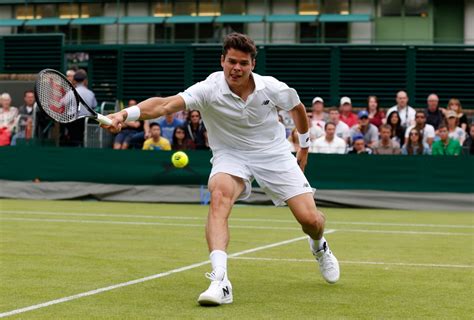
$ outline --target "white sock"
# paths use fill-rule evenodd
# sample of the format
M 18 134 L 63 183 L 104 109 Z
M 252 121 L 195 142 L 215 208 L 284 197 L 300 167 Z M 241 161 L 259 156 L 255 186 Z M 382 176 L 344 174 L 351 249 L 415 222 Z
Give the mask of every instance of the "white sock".
M 324 244 L 326 241 L 326 240 L 323 235 L 323 237 L 319 240 L 315 240 L 310 237 L 310 243 L 311 249 L 315 252 L 316 252 L 323 249 L 324 248 Z
M 221 250 L 213 250 L 210 254 L 210 258 L 213 270 L 215 273 L 217 278 L 220 279 L 227 279 L 227 253 Z

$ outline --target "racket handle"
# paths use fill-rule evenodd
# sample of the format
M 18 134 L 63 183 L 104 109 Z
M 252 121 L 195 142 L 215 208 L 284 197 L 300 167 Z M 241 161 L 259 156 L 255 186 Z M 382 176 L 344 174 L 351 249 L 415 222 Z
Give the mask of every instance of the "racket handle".
M 112 120 L 109 118 L 101 114 L 97 114 L 97 116 L 96 121 L 97 121 L 102 124 L 109 126 L 112 125 Z

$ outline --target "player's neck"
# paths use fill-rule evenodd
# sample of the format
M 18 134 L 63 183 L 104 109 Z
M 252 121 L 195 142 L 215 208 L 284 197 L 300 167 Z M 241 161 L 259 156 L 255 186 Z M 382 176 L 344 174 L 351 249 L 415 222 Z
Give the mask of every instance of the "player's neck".
M 246 101 L 249 95 L 254 91 L 255 87 L 255 83 L 252 77 L 253 76 L 250 76 L 247 82 L 239 86 L 231 86 L 229 85 L 230 90 L 235 94 L 239 96 L 242 100 Z

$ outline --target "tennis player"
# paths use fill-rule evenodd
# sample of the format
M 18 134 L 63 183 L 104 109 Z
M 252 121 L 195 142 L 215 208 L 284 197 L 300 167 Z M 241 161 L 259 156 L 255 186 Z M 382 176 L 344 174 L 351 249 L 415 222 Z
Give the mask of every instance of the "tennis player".
M 287 204 L 304 231 L 309 237 L 310 248 L 318 263 L 323 278 L 331 284 L 339 280 L 339 263 L 329 248 L 326 240 L 323 235 L 325 222 L 324 214 L 317 210 L 313 196 L 313 191 L 303 173 L 307 160 L 310 141 L 306 111 L 295 90 L 271 76 L 261 76 L 252 72 L 255 66 L 256 48 L 252 39 L 245 35 L 233 32 L 224 38 L 221 60 L 223 71 L 212 73 L 206 80 L 197 83 L 177 95 L 166 97 L 154 97 L 109 116 L 114 123 L 110 126 L 103 126 L 113 133 L 119 132 L 124 122 L 154 118 L 186 109 L 200 111 L 208 132 L 209 144 L 213 153 L 212 168 L 208 184 L 211 197 L 206 230 L 206 235 L 213 271 L 205 275 L 211 282 L 210 287 L 199 296 L 198 301 L 200 305 L 217 305 L 233 303 L 232 286 L 228 278 L 226 249 L 229 241 L 228 219 L 235 201 L 248 198 L 251 191 L 251 183 L 254 178 L 276 206 Z M 278 121 L 277 106 L 290 112 L 299 134 L 299 141 L 301 148 L 294 157 L 285 138 L 285 129 Z

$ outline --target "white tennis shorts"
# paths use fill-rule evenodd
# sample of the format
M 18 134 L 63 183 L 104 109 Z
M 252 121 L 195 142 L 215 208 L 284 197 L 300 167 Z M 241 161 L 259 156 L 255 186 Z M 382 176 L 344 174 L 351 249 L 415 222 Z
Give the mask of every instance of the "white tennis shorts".
M 251 154 L 234 151 L 232 154 L 228 153 L 220 153 L 211 158 L 212 168 L 209 180 L 217 173 L 225 173 L 242 178 L 245 184 L 245 189 L 237 200 L 245 200 L 251 195 L 251 182 L 255 179 L 264 192 L 268 195 L 276 206 L 281 206 L 289 199 L 295 196 L 305 193 L 314 193 L 315 191 L 310 185 L 297 163 L 295 156 L 289 152 L 282 154 Z

